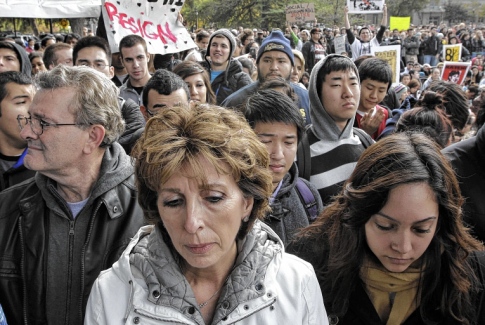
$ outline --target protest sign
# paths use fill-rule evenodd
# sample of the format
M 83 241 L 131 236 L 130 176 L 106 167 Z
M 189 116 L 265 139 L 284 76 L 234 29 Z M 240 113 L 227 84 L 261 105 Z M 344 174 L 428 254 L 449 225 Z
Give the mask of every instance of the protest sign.
M 462 44 L 451 44 L 449 45 L 443 45 L 443 51 L 442 55 L 445 61 L 459 62 L 461 58 L 462 46 Z
M 384 0 L 346 0 L 346 3 L 350 14 L 368 14 L 381 13 L 382 11 L 383 6 L 385 2 Z
M 315 19 L 315 11 L 313 3 L 302 3 L 298 4 L 292 4 L 286 6 L 286 21 L 292 24 L 297 24 L 301 25 L 307 23 L 314 23 Z
M 401 45 L 392 45 L 388 46 L 383 46 L 375 47 L 373 50 L 375 56 L 384 60 L 388 62 L 391 67 L 392 73 L 392 77 L 393 83 L 399 83 L 400 77 L 400 67 L 401 49 Z
M 125 36 L 133 34 L 139 35 L 146 40 L 148 52 L 152 54 L 160 54 L 175 53 L 197 47 L 186 29 L 178 19 L 178 15 L 185 1 L 186 0 L 155 0 L 119 1 L 103 0 L 103 6 L 102 10 L 109 43 L 112 51 L 117 53 L 120 40 Z
M 400 31 L 407 31 L 410 26 L 411 17 L 397 17 L 391 16 L 390 19 L 390 30 L 392 30 L 396 29 Z
M 464 81 L 466 77 L 467 73 L 471 66 L 471 62 L 444 62 L 444 65 L 442 71 L 441 79 L 447 81 L 455 83 L 461 85 Z
M 335 37 L 334 40 L 335 53 L 337 54 L 341 54 L 346 51 L 345 47 L 345 43 L 346 35 L 342 35 Z

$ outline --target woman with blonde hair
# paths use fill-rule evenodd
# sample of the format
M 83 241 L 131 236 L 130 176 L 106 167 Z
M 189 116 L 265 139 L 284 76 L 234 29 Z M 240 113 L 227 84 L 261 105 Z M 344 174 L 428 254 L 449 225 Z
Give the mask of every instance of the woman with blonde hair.
M 267 150 L 242 116 L 234 111 L 215 106 L 197 104 L 190 107 L 180 106 L 165 109 L 148 121 L 144 133 L 134 149 L 136 183 L 138 188 L 138 200 L 143 210 L 148 226 L 141 228 L 113 268 L 101 274 L 94 284 L 88 303 L 85 324 L 164 324 L 168 323 L 191 324 L 284 324 L 329 324 L 316 277 L 311 265 L 285 252 L 283 243 L 271 229 L 261 221 L 269 210 L 269 198 L 272 192 L 272 177 L 268 168 L 269 160 Z

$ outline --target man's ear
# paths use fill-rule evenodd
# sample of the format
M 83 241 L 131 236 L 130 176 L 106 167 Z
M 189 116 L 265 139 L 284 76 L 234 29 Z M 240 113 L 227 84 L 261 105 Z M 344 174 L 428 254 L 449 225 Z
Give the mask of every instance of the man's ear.
M 114 68 L 115 67 L 111 66 L 109 68 L 109 77 L 111 80 L 114 76 Z
M 104 139 L 105 135 L 106 132 L 104 127 L 103 126 L 98 124 L 95 124 L 90 126 L 88 130 L 89 132 L 88 136 L 88 140 L 85 144 L 84 151 L 86 153 L 90 153 L 94 152 L 97 148 L 99 148 Z
M 150 117 L 150 115 L 149 115 L 147 110 L 145 106 L 141 105 L 140 106 L 140 110 L 145 119 L 146 122 Z

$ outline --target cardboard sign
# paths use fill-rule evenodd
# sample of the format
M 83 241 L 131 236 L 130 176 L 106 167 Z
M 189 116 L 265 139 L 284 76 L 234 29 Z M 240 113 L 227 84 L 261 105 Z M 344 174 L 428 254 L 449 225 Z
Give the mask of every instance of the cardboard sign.
M 147 44 L 148 52 L 152 54 L 160 54 L 175 53 L 197 47 L 186 29 L 178 19 L 178 15 L 183 5 L 185 0 L 119 0 L 115 1 L 109 0 L 103 0 L 103 6 L 102 10 L 109 42 L 112 52 L 119 52 L 119 42 L 124 36 L 135 34 L 144 38 Z
M 471 62 L 444 62 L 444 65 L 442 71 L 441 79 L 447 81 L 455 83 L 461 85 L 464 81 L 466 77 L 467 73 L 471 66 Z
M 391 16 L 390 19 L 390 29 L 391 31 L 395 29 L 396 29 L 400 31 L 407 31 L 410 26 L 411 18 L 412 17 L 399 17 Z
M 445 61 L 459 62 L 461 59 L 462 48 L 462 44 L 452 44 L 450 45 L 443 45 L 443 53 L 442 55 Z
M 314 3 L 301 3 L 299 4 L 293 4 L 286 6 L 286 21 L 292 24 L 297 24 L 301 25 L 307 23 L 315 23 L 315 14 Z
M 339 36 L 334 38 L 334 42 L 335 52 L 337 54 L 341 54 L 346 51 L 345 45 L 346 35 L 341 35 Z
M 392 45 L 388 46 L 381 46 L 373 48 L 373 54 L 377 57 L 382 59 L 388 62 L 391 67 L 392 71 L 392 77 L 393 83 L 399 83 L 400 77 L 400 67 L 401 49 L 401 45 Z
M 385 2 L 384 0 L 346 0 L 346 4 L 347 4 L 349 10 L 349 14 L 368 14 L 381 13 L 382 11 L 383 6 Z

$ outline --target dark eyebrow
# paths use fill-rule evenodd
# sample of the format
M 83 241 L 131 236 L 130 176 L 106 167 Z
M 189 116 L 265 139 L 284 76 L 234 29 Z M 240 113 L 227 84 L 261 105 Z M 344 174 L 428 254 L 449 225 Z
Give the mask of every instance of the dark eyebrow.
M 29 98 L 29 96 L 27 95 L 21 95 L 17 96 L 13 98 L 14 100 L 18 99 Z
M 152 109 L 157 108 L 163 108 L 168 106 L 165 104 L 156 104 L 154 105 L 153 105 Z
M 423 223 L 428 221 L 433 220 L 437 218 L 436 216 L 431 216 L 424 219 L 413 223 L 414 224 L 418 224 Z M 389 220 L 399 223 L 398 221 L 391 217 L 379 211 L 379 212 L 375 213 Z

